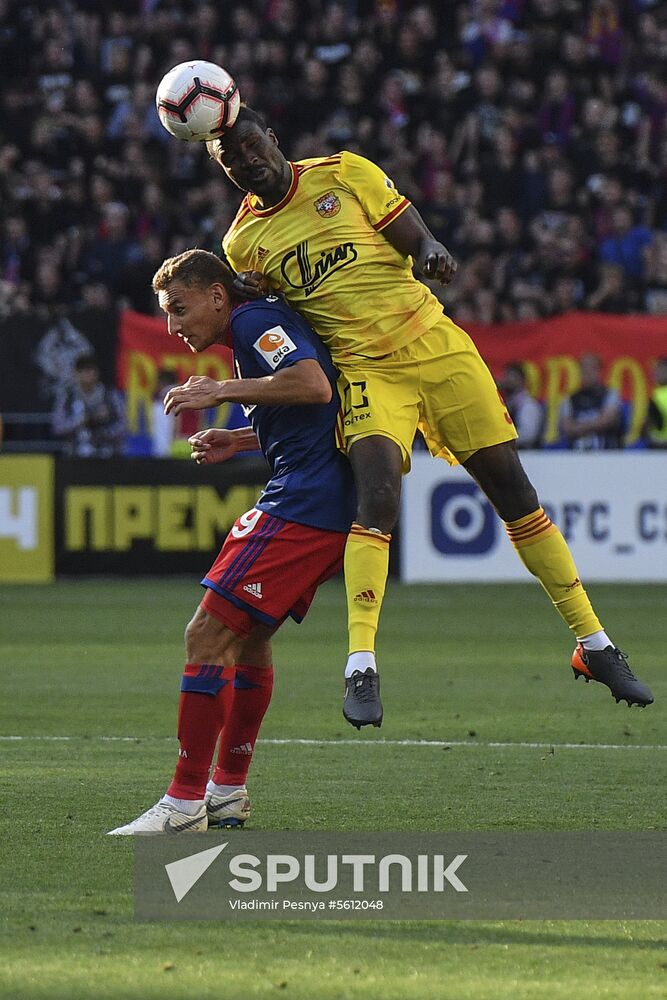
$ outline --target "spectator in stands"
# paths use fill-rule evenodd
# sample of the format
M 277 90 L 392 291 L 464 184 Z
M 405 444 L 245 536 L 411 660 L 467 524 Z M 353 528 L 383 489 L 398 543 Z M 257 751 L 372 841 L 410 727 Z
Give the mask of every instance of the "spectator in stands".
M 586 354 L 580 360 L 581 387 L 563 402 L 560 413 L 560 428 L 562 436 L 573 450 L 584 451 L 621 448 L 622 444 L 622 406 L 620 398 L 616 391 L 604 385 L 602 377 L 603 368 L 601 359 L 596 354 Z
M 649 447 L 667 449 L 667 357 L 662 357 L 656 361 L 654 373 L 655 387 L 650 398 L 646 422 L 644 428 L 644 439 Z
M 25 217 L 17 213 L 5 218 L 2 237 L 0 241 L 0 278 L 15 287 L 32 272 L 33 262 L 31 258 L 31 239 L 28 231 Z
M 576 100 L 571 91 L 571 81 L 565 72 L 559 68 L 550 72 L 546 79 L 543 102 L 539 110 L 538 117 L 539 127 L 544 141 L 555 143 L 562 148 L 567 148 L 576 115 Z
M 551 309 L 552 313 L 557 315 L 567 313 L 581 309 L 582 290 L 581 285 L 575 278 L 565 275 L 557 278 L 551 291 Z
M 623 268 L 619 265 L 614 263 L 600 263 L 598 270 L 598 285 L 585 300 L 586 308 L 593 311 L 622 314 L 629 311 L 629 307 L 636 303 L 636 295 L 628 288 Z
M 0 5 L 0 52 L 8 83 L 0 95 L 0 314 L 37 305 L 49 313 L 84 304 L 93 282 L 100 293 L 143 311 L 149 304 L 139 271 L 188 245 L 215 247 L 239 204 L 228 187 L 214 194 L 204 148 L 172 140 L 158 123 L 153 98 L 160 77 L 172 64 L 197 57 L 220 62 L 234 73 L 245 101 L 270 113 L 287 148 L 300 157 L 351 148 L 380 163 L 461 259 L 459 282 L 469 257 L 489 251 L 489 231 L 498 236 L 505 265 L 492 275 L 497 314 L 507 318 L 549 311 L 548 295 L 562 276 L 577 281 L 579 307 L 613 309 L 631 287 L 647 295 L 642 306 L 660 312 L 661 283 L 644 271 L 642 250 L 667 224 L 664 57 L 667 5 L 650 0 L 567 0 L 452 0 L 448 3 L 298 0 L 248 0 L 242 5 L 180 0 L 95 4 L 87 0 L 70 0 L 64 5 Z M 595 268 L 600 262 L 623 267 L 623 287 L 618 296 L 603 290 L 603 305 L 586 299 L 597 290 Z M 472 289 L 460 294 L 453 286 L 447 300 L 477 312 Z M 499 223 L 507 211 L 516 212 L 520 232 L 505 239 Z M 636 306 L 627 298 L 623 311 Z
M 517 447 L 521 449 L 535 449 L 541 447 L 541 442 L 544 424 L 544 413 L 541 403 L 528 392 L 524 365 L 518 362 L 507 364 L 504 370 L 500 387 L 509 413 L 513 420 L 518 433 Z
M 151 409 L 151 453 L 152 457 L 164 458 L 172 456 L 176 429 L 176 419 L 173 414 L 164 414 L 164 397 L 169 389 L 179 384 L 178 373 L 174 370 L 164 369 L 158 372 L 156 388 Z
M 120 395 L 116 390 L 105 387 L 100 380 L 99 366 L 93 355 L 83 355 L 76 360 L 73 380 L 57 394 L 52 416 L 52 428 L 54 436 L 63 440 L 65 454 L 74 457 L 86 458 L 90 457 L 105 458 L 121 454 L 125 436 L 125 422 L 124 407 Z
M 648 313 L 655 314 L 667 314 L 667 232 L 657 233 L 651 243 L 645 248 L 644 255 L 643 288 L 643 306 Z
M 635 224 L 632 209 L 625 205 L 619 205 L 612 214 L 612 236 L 604 240 L 600 248 L 600 260 L 605 263 L 615 264 L 621 267 L 628 278 L 638 280 L 641 276 L 643 268 L 643 250 L 651 241 L 654 236 L 648 227 Z
M 138 256 L 138 247 L 128 234 L 129 210 L 123 202 L 111 202 L 104 207 L 104 215 L 95 238 L 87 249 L 86 257 L 90 276 L 120 292 L 122 288 L 120 280 L 134 258 Z M 124 51 L 120 49 L 113 51 Z

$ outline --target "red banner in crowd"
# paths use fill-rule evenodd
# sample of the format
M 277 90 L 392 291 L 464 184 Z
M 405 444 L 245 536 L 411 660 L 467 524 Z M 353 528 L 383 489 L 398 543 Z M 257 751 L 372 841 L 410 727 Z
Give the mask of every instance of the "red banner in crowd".
M 175 372 L 176 383 L 183 383 L 190 375 L 207 375 L 217 380 L 233 378 L 230 348 L 214 346 L 199 354 L 193 353 L 181 339 L 167 335 L 166 318 L 153 317 L 127 310 L 121 313 L 118 333 L 117 386 L 126 394 L 128 426 L 131 434 L 137 434 L 146 423 L 146 416 L 150 411 L 158 386 L 158 376 L 161 371 Z M 227 426 L 232 406 L 225 404 L 217 411 L 215 422 L 218 426 Z
M 558 439 L 558 414 L 562 400 L 579 387 L 579 357 L 590 352 L 598 354 L 603 361 L 605 384 L 618 390 L 629 405 L 627 444 L 634 443 L 640 434 L 652 388 L 652 371 L 655 358 L 667 355 L 667 316 L 620 316 L 597 313 L 572 313 L 547 320 L 485 326 L 471 326 L 467 328 L 496 379 L 500 379 L 504 366 L 512 361 L 525 363 L 529 391 L 544 403 L 546 419 L 545 443 L 550 443 Z
M 652 386 L 652 367 L 656 358 L 667 354 L 667 317 L 619 316 L 596 313 L 573 313 L 547 320 L 488 326 L 470 326 L 468 330 L 496 378 L 500 379 L 505 364 L 517 361 L 525 363 L 530 392 L 544 402 L 546 415 L 545 442 L 554 442 L 558 437 L 558 412 L 563 399 L 579 387 L 579 357 L 592 351 L 602 357 L 606 384 L 618 390 L 629 404 L 628 444 L 640 435 Z M 181 340 L 167 336 L 166 320 L 125 310 L 120 319 L 117 368 L 118 386 L 127 394 L 129 427 L 135 434 L 140 425 L 142 412 L 146 412 L 154 398 L 159 370 L 174 370 L 181 382 L 193 374 L 205 374 L 220 380 L 232 377 L 231 354 L 228 348 L 214 347 L 201 354 L 193 354 Z M 223 427 L 229 420 L 229 406 L 224 406 L 218 415 L 217 424 Z

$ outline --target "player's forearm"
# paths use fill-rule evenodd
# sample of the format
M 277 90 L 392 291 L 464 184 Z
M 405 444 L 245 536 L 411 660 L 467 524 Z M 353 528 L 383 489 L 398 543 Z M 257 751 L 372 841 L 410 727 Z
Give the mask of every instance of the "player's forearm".
M 318 362 L 314 359 L 303 359 L 269 376 L 246 379 L 232 379 L 218 382 L 207 376 L 191 376 L 182 386 L 174 386 L 166 393 L 164 401 L 164 413 L 177 415 L 185 409 L 204 409 L 231 402 L 249 405 L 300 405 L 328 403 L 332 397 L 332 389 L 328 379 Z
M 457 265 L 447 248 L 437 241 L 415 207 L 411 205 L 382 230 L 382 234 L 395 249 L 405 257 L 412 256 L 425 277 L 435 279 L 447 285 L 456 273 Z
M 382 230 L 382 234 L 395 249 L 405 257 L 412 256 L 415 260 L 420 261 L 423 253 L 429 243 L 436 243 L 435 238 L 426 225 L 418 211 L 411 205 L 393 221 Z
M 268 376 L 257 379 L 239 379 L 223 383 L 221 385 L 218 403 L 233 402 L 249 405 L 303 405 L 325 403 L 331 399 L 331 391 L 329 387 L 328 399 L 319 386 L 305 386 L 295 381 L 287 385 L 275 376 Z
M 259 441 L 255 432 L 251 427 L 233 429 L 230 433 L 233 435 L 233 444 L 237 452 L 250 451 L 258 450 L 260 447 Z
M 328 403 L 331 399 L 332 393 L 331 387 L 319 364 L 314 362 L 303 362 L 272 375 L 254 379 L 235 379 L 220 383 L 218 403 L 232 402 L 261 405 L 307 405 Z

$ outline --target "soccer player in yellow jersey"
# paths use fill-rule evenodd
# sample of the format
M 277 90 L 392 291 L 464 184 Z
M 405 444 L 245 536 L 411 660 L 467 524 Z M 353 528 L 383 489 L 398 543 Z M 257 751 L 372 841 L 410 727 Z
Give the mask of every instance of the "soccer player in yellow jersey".
M 572 662 L 575 674 L 607 684 L 617 701 L 647 705 L 653 700 L 650 690 L 633 676 L 624 654 L 609 640 L 591 606 L 564 538 L 545 514 L 519 460 L 515 445 L 516 431 L 491 376 L 469 336 L 446 316 L 439 301 L 413 274 L 413 264 L 426 276 L 449 283 L 457 267 L 447 249 L 434 238 L 413 206 L 376 165 L 351 151 L 292 164 L 282 154 L 275 135 L 258 113 L 244 105 L 234 126 L 208 145 L 209 152 L 233 182 L 247 194 L 223 241 L 224 253 L 237 272 L 248 272 L 237 280 L 249 298 L 266 292 L 263 275 L 308 321 L 326 344 L 339 371 L 343 405 L 341 439 L 352 463 L 358 494 L 357 516 L 347 542 L 344 563 L 350 640 L 344 715 L 353 725 L 380 724 L 382 713 L 374 652 L 379 615 L 387 578 L 390 534 L 398 518 L 401 477 L 409 468 L 413 437 L 419 427 L 432 454 L 464 465 L 497 510 L 523 563 L 539 580 L 578 641 Z

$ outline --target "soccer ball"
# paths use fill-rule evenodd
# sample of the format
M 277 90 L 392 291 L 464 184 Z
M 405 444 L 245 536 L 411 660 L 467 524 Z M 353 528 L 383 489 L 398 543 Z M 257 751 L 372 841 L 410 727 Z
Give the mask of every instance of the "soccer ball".
M 226 129 L 233 125 L 237 117 L 240 105 L 240 96 L 235 81 L 226 70 L 212 63 L 196 60 L 177 65 L 165 75 L 159 85 L 156 95 L 156 106 L 161 123 L 169 133 L 177 138 L 189 141 L 205 141 L 216 138 Z

